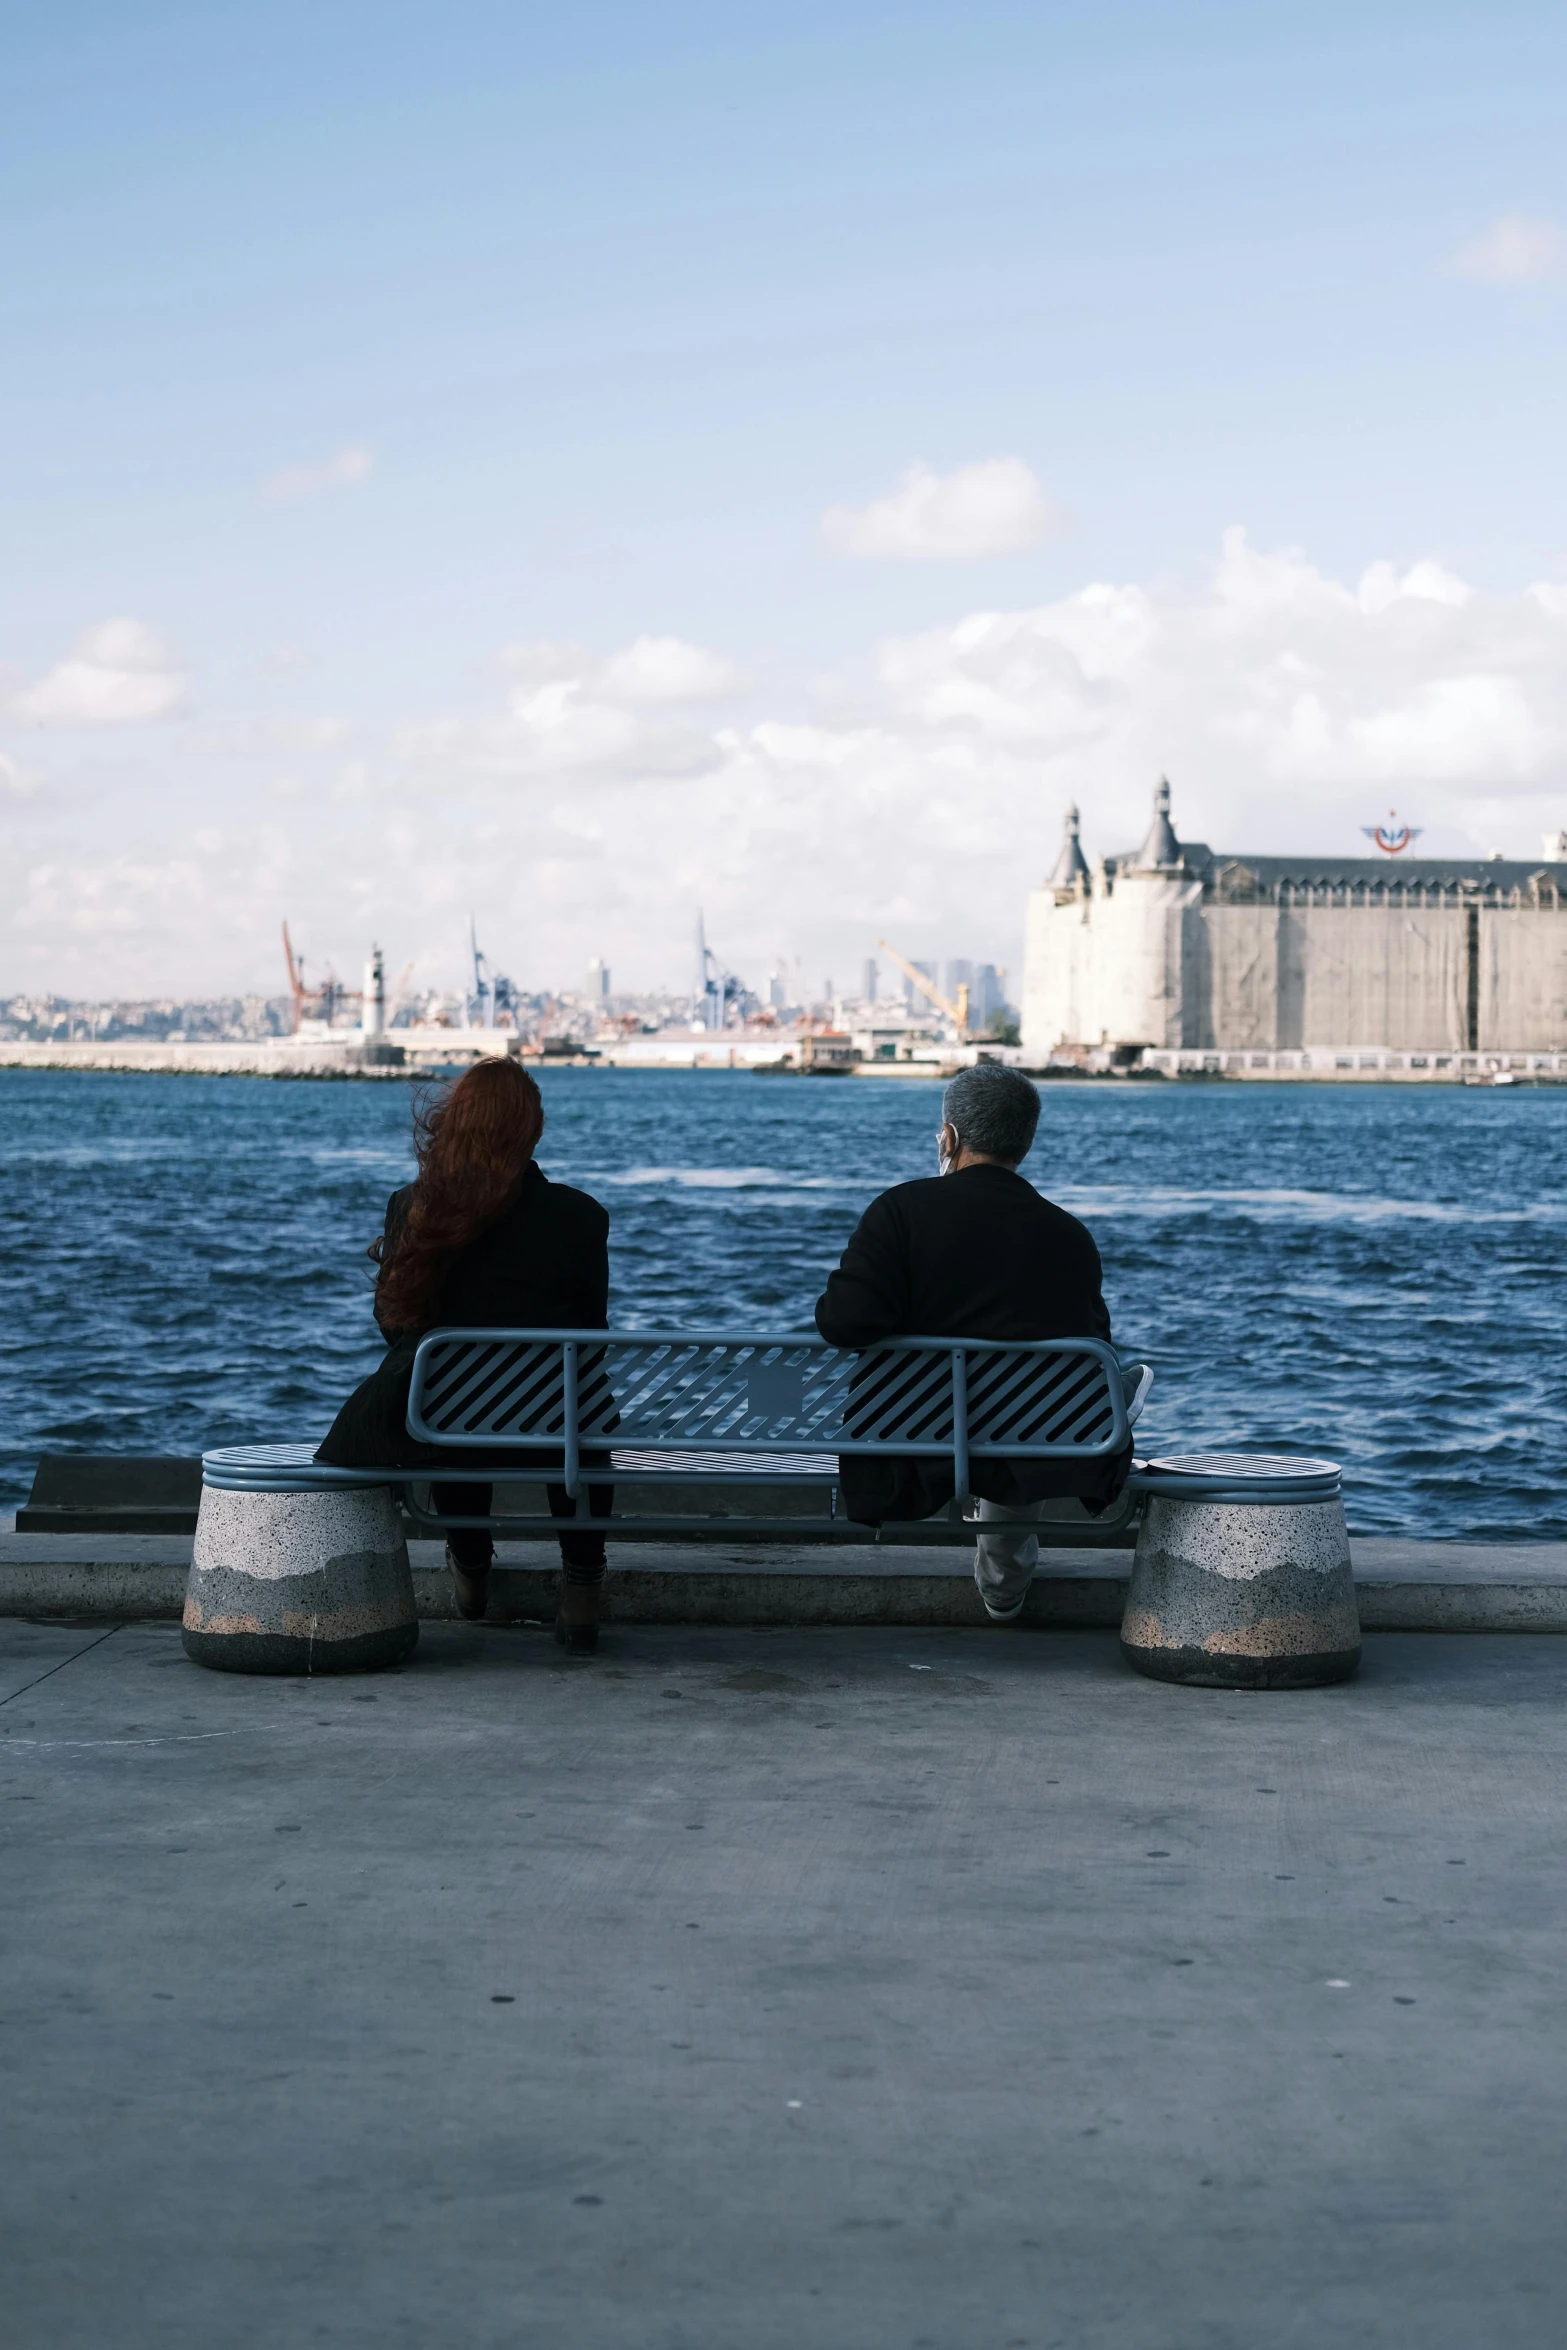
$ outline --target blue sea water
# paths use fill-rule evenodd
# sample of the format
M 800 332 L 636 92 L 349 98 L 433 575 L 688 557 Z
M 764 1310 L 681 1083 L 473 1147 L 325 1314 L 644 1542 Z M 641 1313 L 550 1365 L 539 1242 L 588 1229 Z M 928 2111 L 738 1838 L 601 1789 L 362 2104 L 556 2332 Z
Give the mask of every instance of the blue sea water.
M 1139 1438 L 1144 1451 L 1237 1448 L 1323 1452 L 1344 1462 L 1350 1521 L 1357 1530 L 1520 1539 L 1566 1537 L 1567 1091 L 1380 1086 L 1051 1083 L 1027 1175 L 1096 1232 L 1117 1339 L 1148 1355 L 1159 1375 Z M 41 1450 L 193 1453 L 222 1442 L 317 1435 L 378 1354 L 366 1254 L 389 1193 L 411 1173 L 409 1091 L 402 1085 L 0 1070 L 7 1200 L 0 1251 L 0 1507 L 15 1508 Z M 612 1212 L 612 1320 L 622 1326 L 809 1326 L 814 1299 L 862 1207 L 884 1185 L 932 1171 L 940 1089 L 924 1083 L 546 1070 L 546 1172 L 593 1190 Z

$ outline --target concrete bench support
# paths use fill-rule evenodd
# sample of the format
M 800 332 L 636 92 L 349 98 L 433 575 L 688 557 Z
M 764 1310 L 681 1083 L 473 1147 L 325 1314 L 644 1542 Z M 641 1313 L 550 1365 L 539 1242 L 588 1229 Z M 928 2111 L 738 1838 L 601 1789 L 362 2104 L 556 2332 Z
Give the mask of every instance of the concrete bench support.
M 1256 1689 L 1312 1687 L 1349 1678 L 1360 1662 L 1361 1642 L 1348 1539 L 1336 1465 L 1318 1462 L 1200 1456 L 1152 1464 L 1137 1477 L 1147 1496 L 1121 1632 L 1122 1653 L 1137 1670 L 1153 1678 L 1199 1685 Z
M 202 1495 L 183 1619 L 183 1645 L 194 1660 L 216 1669 L 252 1673 L 313 1674 L 371 1669 L 400 1663 L 418 1643 L 418 1623 L 407 1547 L 391 1489 L 382 1485 L 328 1491 L 228 1490 L 207 1486 Z

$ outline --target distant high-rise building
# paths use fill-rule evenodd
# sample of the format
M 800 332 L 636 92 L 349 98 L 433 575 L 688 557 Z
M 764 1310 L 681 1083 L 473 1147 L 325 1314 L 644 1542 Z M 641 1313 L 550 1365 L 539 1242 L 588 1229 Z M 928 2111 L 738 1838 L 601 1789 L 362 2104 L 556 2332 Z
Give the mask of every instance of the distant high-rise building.
M 1006 968 L 987 963 L 975 965 L 970 985 L 970 1019 L 973 1026 L 986 1026 L 1007 1008 L 1005 988 Z
M 586 990 L 589 1002 L 599 1004 L 607 1000 L 611 991 L 609 966 L 600 957 L 593 957 L 587 967 L 587 983 Z
M 879 967 L 875 958 L 867 958 L 862 966 L 861 996 L 866 1003 L 873 1004 L 879 1000 Z
M 768 984 L 767 999 L 771 1009 L 781 1012 L 787 1008 L 789 1000 L 788 975 L 784 964 L 781 960 L 776 963 Z

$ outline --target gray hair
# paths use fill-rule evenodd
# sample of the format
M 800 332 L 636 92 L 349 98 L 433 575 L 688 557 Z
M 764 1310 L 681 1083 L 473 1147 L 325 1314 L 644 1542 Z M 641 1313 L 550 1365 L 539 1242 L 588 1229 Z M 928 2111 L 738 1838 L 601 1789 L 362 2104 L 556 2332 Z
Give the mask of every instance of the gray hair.
M 954 1128 L 962 1145 L 1015 1167 L 1031 1148 L 1040 1111 L 1040 1097 L 1035 1086 L 1018 1071 L 992 1061 L 983 1060 L 959 1073 L 946 1087 L 943 1097 L 943 1119 Z

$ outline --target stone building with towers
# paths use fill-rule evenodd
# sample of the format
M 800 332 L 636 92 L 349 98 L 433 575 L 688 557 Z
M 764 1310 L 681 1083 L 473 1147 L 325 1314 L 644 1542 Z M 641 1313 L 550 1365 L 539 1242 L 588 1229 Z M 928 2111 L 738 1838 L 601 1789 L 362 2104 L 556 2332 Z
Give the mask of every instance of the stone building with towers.
M 1107 1047 L 1129 1058 L 1138 1047 L 1157 1067 L 1172 1055 L 1215 1055 L 1226 1068 L 1291 1055 L 1303 1064 L 1342 1068 L 1384 1051 L 1457 1072 L 1465 1056 L 1567 1054 L 1567 836 L 1551 836 L 1542 861 L 1238 854 L 1179 839 L 1172 820 L 1169 784 L 1160 781 L 1146 838 L 1135 851 L 1088 859 L 1072 807 L 1054 869 L 1028 900 L 1022 1015 L 1023 1049 L 1041 1063 L 1054 1051 Z

